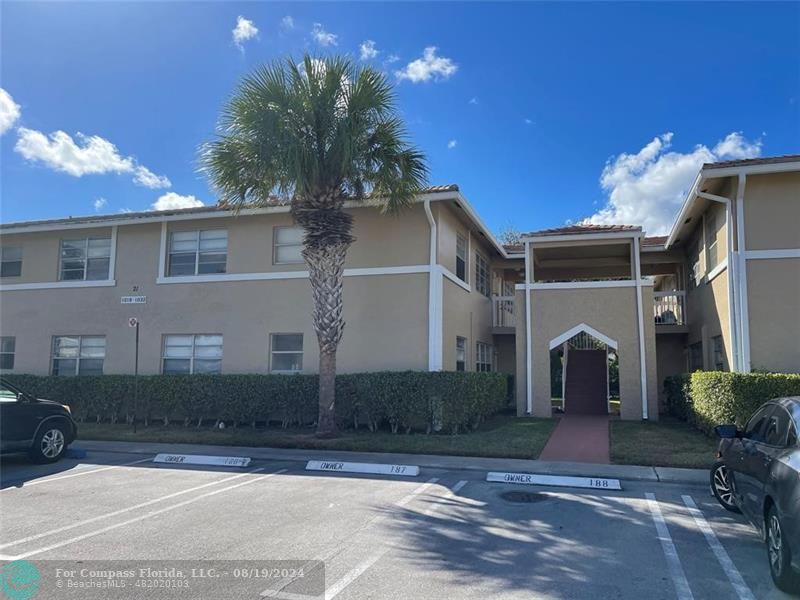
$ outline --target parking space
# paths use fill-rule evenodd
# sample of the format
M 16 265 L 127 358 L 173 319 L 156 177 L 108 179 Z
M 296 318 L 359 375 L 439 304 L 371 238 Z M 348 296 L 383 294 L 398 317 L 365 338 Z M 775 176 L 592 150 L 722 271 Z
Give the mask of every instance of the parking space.
M 44 468 L 4 459 L 2 472 L 0 553 L 3 559 L 52 560 L 295 560 L 312 570 L 323 560 L 328 600 L 394 597 L 521 598 L 783 598 L 770 581 L 764 548 L 758 536 L 741 518 L 718 507 L 706 488 L 663 484 L 624 482 L 620 492 L 486 483 L 485 472 L 425 469 L 415 478 L 306 472 L 297 462 L 255 461 L 243 469 L 154 465 L 141 455 L 92 453 L 91 459 Z M 289 577 L 264 583 L 264 591 L 285 598 L 303 597 L 303 581 Z

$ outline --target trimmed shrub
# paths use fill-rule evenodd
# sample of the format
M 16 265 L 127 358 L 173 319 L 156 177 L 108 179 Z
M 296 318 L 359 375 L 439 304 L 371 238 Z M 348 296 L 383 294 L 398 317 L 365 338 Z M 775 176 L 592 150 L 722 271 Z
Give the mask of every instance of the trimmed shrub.
M 129 375 L 63 377 L 24 375 L 3 375 L 13 384 L 35 396 L 69 404 L 77 421 L 128 422 L 134 418 L 145 423 L 179 423 L 194 427 L 221 422 L 235 426 L 243 425 L 255 427 L 257 423 L 278 423 L 283 427 L 312 425 L 317 418 L 318 380 L 316 375 L 153 375 L 138 377 L 138 400 L 134 408 L 134 377 Z M 406 371 L 345 374 L 337 376 L 337 420 L 343 429 L 365 425 L 372 431 L 387 425 L 392 432 L 435 431 L 459 432 L 475 428 L 485 419 L 507 407 L 507 376 L 496 373 L 435 372 Z
M 779 397 L 800 395 L 800 374 L 706 372 L 698 371 L 690 375 L 668 378 L 665 384 L 667 392 L 667 405 L 670 413 L 691 423 L 709 435 L 715 425 L 726 423 L 735 423 L 742 427 L 758 407 L 768 400 Z

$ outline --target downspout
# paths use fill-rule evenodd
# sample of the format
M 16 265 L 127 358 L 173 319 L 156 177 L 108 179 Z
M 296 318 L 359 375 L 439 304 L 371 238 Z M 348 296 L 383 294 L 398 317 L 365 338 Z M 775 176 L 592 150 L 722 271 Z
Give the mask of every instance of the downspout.
M 744 172 L 739 172 L 738 179 L 736 205 L 737 217 L 736 221 L 737 237 L 737 282 L 739 302 L 738 318 L 740 331 L 739 340 L 741 347 L 740 355 L 741 359 L 741 371 L 747 373 L 751 372 L 749 332 L 748 288 L 747 284 L 746 251 L 744 228 L 744 194 L 746 183 L 746 176 Z
M 731 341 L 733 362 L 731 370 L 737 372 L 742 370 L 743 363 L 740 342 L 740 337 L 737 325 L 737 318 L 739 314 L 739 296 L 737 283 L 739 270 L 733 250 L 733 209 L 731 199 L 699 191 L 696 196 L 715 202 L 724 204 L 726 217 L 726 243 L 727 249 L 726 256 L 728 272 L 728 303 L 729 333 Z
M 640 368 L 641 401 L 642 405 L 642 420 L 649 420 L 648 401 L 648 392 L 646 354 L 644 324 L 642 290 L 641 286 L 640 243 L 639 236 L 633 238 L 635 275 L 635 284 L 637 308 L 638 332 Z
M 428 371 L 440 371 L 443 367 L 442 353 L 443 333 L 442 280 L 443 276 L 437 262 L 437 225 L 432 213 L 430 205 L 430 199 L 424 199 L 424 210 L 430 226 L 429 282 L 428 319 Z
M 532 348 L 531 314 L 530 287 L 531 280 L 530 261 L 530 243 L 526 240 L 524 244 L 525 252 L 525 305 L 526 317 L 525 321 L 526 331 L 526 414 L 533 415 L 532 405 L 533 401 Z

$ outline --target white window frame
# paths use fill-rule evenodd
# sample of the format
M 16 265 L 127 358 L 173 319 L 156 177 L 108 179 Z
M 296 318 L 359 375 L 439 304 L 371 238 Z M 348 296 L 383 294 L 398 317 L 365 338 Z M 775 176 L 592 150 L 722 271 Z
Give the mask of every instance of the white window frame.
M 22 275 L 22 271 L 23 255 L 21 246 L 7 246 L 0 248 L 0 277 L 6 278 L 9 277 L 18 277 Z M 12 264 L 15 263 L 19 263 L 19 273 L 15 274 L 5 275 L 2 274 L 3 267 L 7 264 Z M 5 256 L 10 251 L 17 251 L 19 255 L 19 258 L 10 259 Z
M 166 277 L 188 277 L 202 275 L 219 275 L 227 273 L 228 241 L 228 232 L 226 228 L 205 228 L 207 229 L 181 230 L 170 231 L 167 237 L 166 259 Z M 176 234 L 186 234 L 193 233 L 195 246 L 193 251 L 194 255 L 194 266 L 193 273 L 177 275 L 172 274 L 172 269 L 171 258 L 173 254 L 179 254 L 190 255 L 192 251 L 184 251 L 172 252 L 173 236 Z M 200 261 L 201 254 L 225 254 L 225 269 L 220 273 L 199 273 Z M 225 233 L 225 249 L 216 251 L 201 251 L 200 245 L 202 234 L 210 231 L 217 232 L 221 231 Z
M 468 284 L 469 262 L 468 258 L 469 256 L 469 251 L 467 238 L 457 233 L 456 238 L 455 265 L 455 273 L 456 277 Z M 460 258 L 464 264 L 463 277 L 458 275 L 458 262 Z M 463 256 L 459 256 L 460 246 L 463 242 Z
M 111 234 L 110 236 L 95 237 L 90 236 L 79 238 L 61 238 L 59 245 L 59 266 L 58 275 L 60 281 L 104 281 L 109 280 L 111 275 L 114 238 Z M 64 259 L 63 255 L 64 247 L 64 242 L 83 242 L 83 277 L 80 279 L 64 279 Z M 88 263 L 90 259 L 108 259 L 108 268 L 103 278 L 97 279 L 87 279 L 88 273 Z M 97 240 L 108 240 L 108 256 L 89 257 L 89 242 Z M 81 259 L 69 259 L 75 261 L 77 261 Z
M 712 337 L 712 363 L 714 370 L 720 371 L 724 370 L 724 341 L 722 335 Z
M 162 338 L 161 363 L 161 373 L 169 375 L 172 374 L 185 374 L 183 373 L 166 373 L 164 369 L 165 360 L 189 360 L 189 375 L 195 375 L 195 360 L 218 360 L 220 363 L 220 370 L 211 373 L 204 371 L 200 374 L 208 374 L 210 375 L 222 373 L 222 363 L 224 352 L 224 338 L 222 334 L 218 333 L 198 333 L 194 334 L 186 333 L 173 333 L 169 334 L 164 334 Z M 196 351 L 197 346 L 196 342 L 197 338 L 202 336 L 218 336 L 220 339 L 220 356 L 216 358 L 196 357 Z M 169 337 L 191 337 L 191 351 L 189 357 L 178 357 L 166 356 L 167 342 Z
M 475 290 L 488 298 L 491 298 L 491 270 L 489 260 L 480 253 L 476 251 L 475 256 Z M 481 264 L 485 265 L 485 277 L 482 277 L 481 270 Z M 485 280 L 485 288 L 481 285 Z
M 107 352 L 107 341 L 105 335 L 72 335 L 66 334 L 62 335 L 57 335 L 53 336 L 51 344 L 51 356 L 50 373 L 56 376 L 55 369 L 55 360 L 75 360 L 75 371 L 71 375 L 77 376 L 81 375 L 81 362 L 84 360 L 101 360 L 101 376 L 104 372 L 104 365 Z M 61 357 L 56 355 L 57 340 L 63 338 L 76 338 L 78 341 L 78 352 L 76 357 Z M 84 342 L 88 338 L 95 339 L 103 339 L 103 354 L 102 358 L 94 356 L 83 356 Z M 62 373 L 58 373 L 59 376 L 68 376 L 71 374 Z
M 283 374 L 303 373 L 304 351 L 304 343 L 305 341 L 303 333 L 299 332 L 279 332 L 270 334 L 270 359 L 269 361 L 270 373 Z M 283 355 L 287 354 L 296 355 L 300 355 L 300 370 L 290 370 L 274 369 L 274 354 L 279 354 Z M 274 338 L 277 336 L 300 336 L 301 342 L 301 350 L 275 350 L 275 345 Z
M 468 340 L 466 337 L 458 336 L 456 338 L 456 346 L 455 355 L 456 371 L 458 371 L 458 363 L 463 362 L 463 371 L 467 371 L 469 362 L 468 361 Z M 458 356 L 460 350 L 459 345 L 460 341 L 463 346 L 463 361 L 460 362 Z
M 15 364 L 16 342 L 16 336 L 0 336 L 0 358 L 10 355 L 11 357 L 11 367 L 2 367 L 2 360 L 0 360 L 0 371 L 6 372 L 14 369 Z M 7 340 L 11 340 L 12 347 L 11 351 L 4 350 L 4 345 Z
M 273 265 L 302 264 L 306 261 L 301 257 L 297 260 L 278 260 L 278 248 L 291 247 L 298 247 L 302 252 L 303 245 L 302 238 L 303 228 L 298 226 L 277 226 L 273 228 L 273 247 L 272 249 Z M 280 230 L 298 230 L 301 234 L 301 243 L 278 243 L 278 235 Z
M 476 359 L 475 368 L 476 372 L 492 372 L 494 369 L 493 345 L 478 341 L 476 344 Z

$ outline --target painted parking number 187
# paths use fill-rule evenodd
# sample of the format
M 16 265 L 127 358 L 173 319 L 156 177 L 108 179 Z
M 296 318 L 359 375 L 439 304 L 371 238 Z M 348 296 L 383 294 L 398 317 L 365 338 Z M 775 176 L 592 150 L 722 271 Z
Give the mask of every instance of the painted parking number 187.
M 392 465 L 391 468 L 391 473 L 396 474 L 400 474 L 405 472 L 406 468 L 405 466 L 396 465 Z

